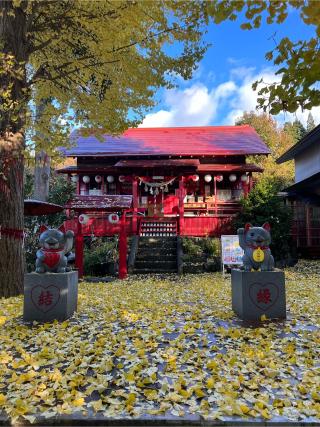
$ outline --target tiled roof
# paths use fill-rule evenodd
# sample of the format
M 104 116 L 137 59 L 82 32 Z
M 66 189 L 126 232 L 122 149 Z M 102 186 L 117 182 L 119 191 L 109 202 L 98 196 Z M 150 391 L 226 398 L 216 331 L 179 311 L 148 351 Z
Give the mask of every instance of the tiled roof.
M 71 135 L 71 141 L 75 146 L 69 149 L 61 149 L 68 156 L 138 156 L 167 156 L 171 155 L 176 156 L 197 156 L 202 155 L 206 156 L 264 154 L 269 154 L 270 150 L 261 139 L 253 128 L 247 125 L 241 126 L 217 126 L 195 127 L 149 128 L 137 128 L 129 129 L 120 136 L 116 137 L 105 135 L 102 143 L 98 138 L 93 135 L 89 136 L 82 136 L 79 130 L 74 131 Z

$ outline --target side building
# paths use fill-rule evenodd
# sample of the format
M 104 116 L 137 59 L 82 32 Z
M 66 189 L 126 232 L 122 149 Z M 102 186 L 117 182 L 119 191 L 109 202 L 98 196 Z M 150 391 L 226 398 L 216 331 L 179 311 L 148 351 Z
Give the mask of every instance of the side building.
M 296 144 L 283 154 L 276 162 L 280 164 L 290 160 L 294 160 L 295 168 L 295 183 L 289 187 L 285 189 L 288 202 L 292 208 L 293 212 L 293 220 L 292 235 L 298 249 L 302 256 L 315 257 L 320 257 L 320 124 L 305 136 Z

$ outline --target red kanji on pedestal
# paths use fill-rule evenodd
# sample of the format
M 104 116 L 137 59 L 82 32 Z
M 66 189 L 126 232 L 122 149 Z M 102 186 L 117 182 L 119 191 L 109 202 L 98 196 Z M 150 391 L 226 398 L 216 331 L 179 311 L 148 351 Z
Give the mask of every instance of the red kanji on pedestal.
M 52 300 L 53 296 L 49 291 L 43 292 L 45 291 L 42 291 L 39 297 L 38 301 L 38 305 L 46 305 L 48 306 L 52 304 Z
M 262 303 L 269 304 L 267 303 L 271 302 L 271 294 L 269 289 L 267 288 L 265 289 L 260 289 L 258 293 L 257 294 L 257 301 L 258 303 Z

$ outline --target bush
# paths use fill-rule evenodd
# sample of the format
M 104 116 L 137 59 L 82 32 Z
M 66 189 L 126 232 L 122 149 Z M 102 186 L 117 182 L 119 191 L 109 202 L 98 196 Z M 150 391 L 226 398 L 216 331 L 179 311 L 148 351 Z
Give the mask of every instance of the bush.
M 183 253 L 187 255 L 194 256 L 198 256 L 202 255 L 202 249 L 198 241 L 194 238 L 184 238 L 183 237 L 182 242 Z
M 271 226 L 271 235 L 272 239 L 271 250 L 276 260 L 284 260 L 289 259 L 292 254 L 292 244 L 290 234 L 292 214 L 291 209 L 284 205 L 283 201 L 277 194 L 281 188 L 281 183 L 277 178 L 263 177 L 258 182 L 246 198 L 242 199 L 241 203 L 243 209 L 237 216 L 234 222 L 235 228 L 243 227 L 245 223 L 250 223 L 255 226 L 260 226 L 267 221 Z
M 117 262 L 118 258 L 118 239 L 115 235 L 114 237 L 105 237 L 100 239 L 92 240 L 85 240 L 84 257 L 84 275 L 95 276 L 104 275 L 109 273 L 109 265 Z
M 216 256 L 220 256 L 221 249 L 221 245 L 220 240 L 219 238 L 204 238 L 206 239 L 202 239 L 202 246 L 204 251 L 208 256 L 212 257 Z

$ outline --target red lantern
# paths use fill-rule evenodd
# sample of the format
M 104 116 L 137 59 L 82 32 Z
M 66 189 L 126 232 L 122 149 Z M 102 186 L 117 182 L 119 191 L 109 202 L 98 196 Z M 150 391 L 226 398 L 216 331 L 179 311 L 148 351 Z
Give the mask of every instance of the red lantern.
M 84 225 L 88 223 L 89 219 L 89 216 L 85 214 L 80 214 L 82 215 L 79 215 L 78 219 L 80 224 L 84 224 Z
M 215 179 L 218 183 L 219 182 L 223 181 L 223 175 L 217 175 L 216 177 L 215 175 Z
M 119 222 L 119 218 L 120 219 L 118 214 L 113 213 L 108 216 L 108 220 L 111 224 L 115 224 Z

